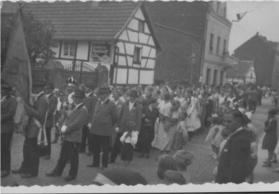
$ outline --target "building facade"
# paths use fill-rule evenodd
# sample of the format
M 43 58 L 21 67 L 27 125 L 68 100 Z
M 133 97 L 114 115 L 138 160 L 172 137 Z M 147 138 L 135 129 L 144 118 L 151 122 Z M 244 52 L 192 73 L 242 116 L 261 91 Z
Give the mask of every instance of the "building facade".
M 154 80 L 154 72 L 156 61 L 156 57 L 160 48 L 160 46 L 154 35 L 150 21 L 141 3 L 129 2 L 77 2 L 56 2 L 52 3 L 44 2 L 37 2 L 27 3 L 24 7 L 24 11 L 31 12 L 36 19 L 43 22 L 50 22 L 54 27 L 55 32 L 54 37 L 56 44 L 51 48 L 54 53 L 54 60 L 61 62 L 65 70 L 86 72 L 94 71 L 99 64 L 108 68 L 109 76 L 109 82 L 112 84 L 153 84 Z
M 202 42 L 205 28 L 204 19 L 206 17 L 207 3 L 205 2 L 168 1 L 156 1 L 154 2 L 145 2 L 144 4 L 152 22 L 154 32 L 162 47 L 162 51 L 157 58 L 157 64 L 155 68 L 155 79 L 160 82 L 162 81 L 175 83 L 179 82 L 186 83 L 198 83 L 200 77 Z
M 230 33 L 231 29 L 231 22 L 226 18 L 227 12 L 227 7 L 226 2 L 213 1 L 208 3 L 208 7 L 206 19 L 206 26 L 204 43 L 204 47 L 201 76 L 201 82 L 208 85 L 212 85 L 216 86 L 224 83 L 226 79 L 226 70 L 230 64 L 230 60 L 228 50 Z
M 272 86 L 277 83 L 275 78 L 273 79 L 274 76 L 276 76 L 276 72 L 274 68 L 277 68 L 276 65 L 278 62 L 278 49 L 278 43 L 271 41 L 267 40 L 267 38 L 263 36 L 258 33 L 257 33 L 241 45 L 234 51 L 234 55 L 241 60 L 249 60 L 254 62 L 255 71 L 256 75 L 256 83 L 261 86 Z

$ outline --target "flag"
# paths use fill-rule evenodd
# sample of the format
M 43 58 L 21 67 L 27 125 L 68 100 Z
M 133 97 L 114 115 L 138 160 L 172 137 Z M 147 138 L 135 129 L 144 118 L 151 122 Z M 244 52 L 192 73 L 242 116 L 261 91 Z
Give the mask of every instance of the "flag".
M 11 31 L 10 37 L 7 50 L 6 58 L 2 72 L 2 78 L 9 84 L 17 90 L 26 103 L 31 103 L 32 82 L 31 67 L 30 61 L 27 49 L 26 44 L 21 17 L 21 11 L 19 10 L 16 16 L 16 20 L 13 28 Z

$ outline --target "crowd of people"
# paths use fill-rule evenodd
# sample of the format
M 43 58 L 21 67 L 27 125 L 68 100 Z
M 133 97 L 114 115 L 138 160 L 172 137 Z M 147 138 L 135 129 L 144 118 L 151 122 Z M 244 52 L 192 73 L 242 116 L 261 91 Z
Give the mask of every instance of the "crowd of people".
M 43 91 L 33 96 L 33 104 L 24 102 L 13 88 L 3 82 L 1 89 L 2 93 L 1 104 L 1 177 L 8 176 L 11 170 L 11 139 L 15 129 L 20 131 L 24 134 L 23 159 L 21 166 L 12 173 L 21 174 L 21 178 L 29 178 L 38 176 L 40 156 L 47 160 L 51 158 L 51 148 L 53 143 L 61 142 L 61 151 L 55 167 L 46 175 L 50 177 L 58 177 L 62 175 L 65 165 L 69 162 L 71 166 L 66 181 L 74 180 L 78 176 L 79 153 L 87 153 L 92 159 L 92 163 L 88 167 L 101 168 L 103 173 L 98 173 L 94 180 L 96 184 L 114 183 L 108 177 L 115 177 L 118 172 L 128 176 L 137 176 L 141 184 L 145 183 L 138 173 L 131 172 L 126 168 L 135 158 L 135 152 L 138 152 L 138 157 L 149 159 L 152 147 L 158 149 L 162 155 L 158 160 L 158 177 L 169 183 L 186 184 L 182 171 L 187 169 L 194 157 L 193 153 L 185 152 L 185 146 L 195 136 L 204 132 L 208 132 L 205 141 L 210 142 L 214 158 L 219 161 L 215 171 L 215 183 L 226 183 L 230 182 L 239 183 L 246 181 L 253 182 L 253 170 L 257 162 L 257 149 L 259 141 L 251 120 L 257 106 L 261 105 L 262 97 L 267 94 L 276 96 L 266 88 L 261 88 L 254 85 L 237 85 L 229 84 L 219 87 L 174 85 L 166 84 L 147 86 L 104 86 L 96 88 L 89 88 L 82 84 L 78 85 L 72 77 L 64 89 L 55 89 L 53 83 L 47 83 L 44 87 Z M 262 148 L 268 150 L 268 157 L 263 166 L 271 167 L 273 162 L 277 161 L 274 151 L 277 143 L 277 122 L 275 118 L 278 109 L 273 109 L 268 112 L 268 118 L 265 124 L 265 135 Z M 123 163 L 123 170 L 106 168 L 117 160 L 119 155 Z M 274 107 L 278 106 L 275 98 Z

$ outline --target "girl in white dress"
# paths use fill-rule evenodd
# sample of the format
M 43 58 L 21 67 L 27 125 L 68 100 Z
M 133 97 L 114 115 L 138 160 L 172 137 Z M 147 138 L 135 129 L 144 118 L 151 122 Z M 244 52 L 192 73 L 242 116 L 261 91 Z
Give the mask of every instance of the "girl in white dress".
M 165 94 L 162 99 L 160 99 L 158 100 L 159 118 L 156 120 L 154 128 L 155 132 L 154 137 L 152 144 L 153 147 L 158 149 L 162 151 L 164 150 L 168 142 L 168 136 L 167 132 L 166 132 L 170 124 L 171 110 L 172 105 L 171 102 L 171 98 L 169 94 Z

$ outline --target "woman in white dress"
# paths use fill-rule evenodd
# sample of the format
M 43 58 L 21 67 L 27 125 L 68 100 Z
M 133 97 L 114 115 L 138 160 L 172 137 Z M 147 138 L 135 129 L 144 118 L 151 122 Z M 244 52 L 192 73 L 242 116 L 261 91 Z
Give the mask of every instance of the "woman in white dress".
M 154 139 L 152 143 L 152 146 L 162 151 L 165 149 L 168 143 L 168 139 L 169 140 L 167 132 L 170 125 L 171 111 L 172 104 L 171 103 L 171 99 L 170 95 L 166 92 L 165 92 L 163 88 L 162 94 L 162 98 L 158 99 L 159 118 L 156 120 L 154 130 L 155 130 Z
M 186 120 L 186 125 L 188 130 L 189 136 L 189 138 L 191 138 L 194 132 L 200 128 L 201 126 L 201 122 L 199 116 L 199 102 L 197 97 L 193 96 L 192 95 L 190 104 L 187 110 L 187 114 L 188 116 Z

